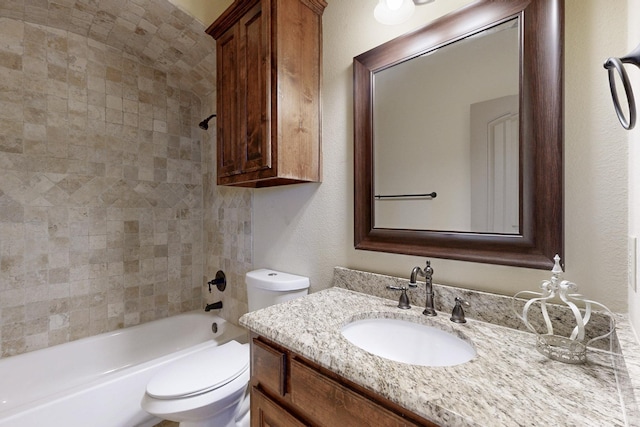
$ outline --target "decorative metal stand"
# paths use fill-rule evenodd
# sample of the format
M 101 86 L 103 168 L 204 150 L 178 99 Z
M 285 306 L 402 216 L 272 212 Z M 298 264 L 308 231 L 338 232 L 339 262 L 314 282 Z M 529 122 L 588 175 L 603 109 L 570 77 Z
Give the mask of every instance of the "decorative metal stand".
M 578 288 L 575 283 L 560 279 L 563 272 L 559 262 L 561 258 L 556 254 L 551 280 L 546 280 L 541 283 L 542 293 L 523 291 L 514 295 L 513 311 L 524 323 L 530 331 L 536 334 L 536 348 L 539 352 L 552 359 L 567 363 L 577 364 L 586 362 L 586 349 L 595 341 L 609 337 L 615 331 L 615 321 L 612 313 L 607 307 L 599 303 L 585 298 L 576 292 Z M 575 318 L 575 325 L 569 337 L 554 334 L 553 323 L 549 314 L 547 306 L 554 297 L 559 297 L 562 302 L 570 309 Z M 585 327 L 591 318 L 593 305 L 601 309 L 611 318 L 610 329 L 606 334 L 598 336 L 587 341 L 585 337 Z M 546 333 L 540 333 L 529 321 L 529 312 L 534 303 L 539 303 L 546 328 Z M 531 297 L 525 304 L 521 314 L 517 309 L 515 304 L 518 298 Z M 582 312 L 578 306 L 583 306 Z

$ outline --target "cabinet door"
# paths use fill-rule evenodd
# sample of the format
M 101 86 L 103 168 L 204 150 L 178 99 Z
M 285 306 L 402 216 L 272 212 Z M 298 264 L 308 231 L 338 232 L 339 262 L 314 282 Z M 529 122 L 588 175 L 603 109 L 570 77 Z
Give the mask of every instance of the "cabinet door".
M 238 102 L 239 98 L 238 81 L 238 61 L 240 40 L 239 31 L 239 26 L 235 25 L 228 30 L 216 41 L 217 57 L 217 172 L 218 178 L 232 176 L 241 172 L 240 152 L 240 134 L 238 124 Z
M 254 386 L 251 391 L 251 427 L 302 427 L 306 426 L 283 408 L 260 392 L 261 391 Z
M 286 390 L 286 354 L 254 338 L 251 347 L 251 366 L 252 378 L 255 382 L 260 384 L 261 388 L 265 390 L 269 393 L 275 393 L 277 396 L 284 397 Z
M 240 37 L 242 41 L 240 45 L 239 77 L 242 90 L 241 97 L 240 127 L 241 137 L 244 141 L 240 158 L 242 173 L 249 173 L 271 168 L 272 164 L 271 140 L 271 31 L 270 0 L 262 0 L 243 16 L 239 24 Z
M 244 0 L 234 2 L 207 30 L 217 41 L 217 60 L 218 68 L 217 87 L 218 139 L 217 184 L 222 185 L 261 187 L 321 181 L 320 112 L 321 36 L 322 32 L 321 17 L 326 4 L 324 0 Z
M 374 425 L 378 427 L 419 427 L 419 425 L 390 411 L 379 404 L 331 379 L 312 368 L 296 360 L 290 360 L 290 392 L 292 404 L 301 411 L 313 422 L 325 426 L 370 426 Z

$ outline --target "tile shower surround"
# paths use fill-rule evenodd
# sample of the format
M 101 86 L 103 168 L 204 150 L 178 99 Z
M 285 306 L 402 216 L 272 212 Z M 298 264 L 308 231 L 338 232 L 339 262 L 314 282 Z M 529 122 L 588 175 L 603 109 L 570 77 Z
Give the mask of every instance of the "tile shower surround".
M 215 43 L 204 31 L 204 26 L 164 0 L 41 1 L 3 0 L 0 4 L 0 356 L 5 357 L 203 307 L 203 284 L 221 268 L 226 270 L 230 283 L 243 283 L 243 275 L 250 267 L 250 194 L 247 190 L 219 189 L 211 183 L 214 133 L 198 130 L 197 123 L 214 109 Z M 230 320 L 246 311 L 246 299 L 236 285 L 225 292 Z

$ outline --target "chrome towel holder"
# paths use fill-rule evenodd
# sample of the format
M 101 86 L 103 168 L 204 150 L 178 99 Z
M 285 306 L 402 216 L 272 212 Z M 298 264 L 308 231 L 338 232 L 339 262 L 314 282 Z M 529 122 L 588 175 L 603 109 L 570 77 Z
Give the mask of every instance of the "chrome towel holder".
M 623 64 L 625 63 L 632 64 L 640 68 L 640 44 L 632 52 L 625 56 L 620 58 L 612 57 L 608 59 L 604 64 L 604 68 L 608 70 L 609 84 L 616 113 L 620 122 L 625 129 L 630 130 L 634 128 L 636 120 L 636 108 L 634 95 L 629 78 Z M 615 82 L 615 74 L 616 70 L 622 82 L 629 107 L 629 117 L 625 117 L 624 112 L 620 103 Z

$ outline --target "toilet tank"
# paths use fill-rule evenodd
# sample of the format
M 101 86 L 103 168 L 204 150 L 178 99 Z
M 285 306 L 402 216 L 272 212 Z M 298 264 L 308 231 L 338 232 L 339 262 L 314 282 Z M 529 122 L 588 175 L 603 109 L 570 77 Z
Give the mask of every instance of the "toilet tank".
M 248 304 L 248 310 L 251 312 L 272 305 L 307 295 L 309 286 L 309 278 L 268 269 L 259 269 L 246 273 L 246 280 Z

